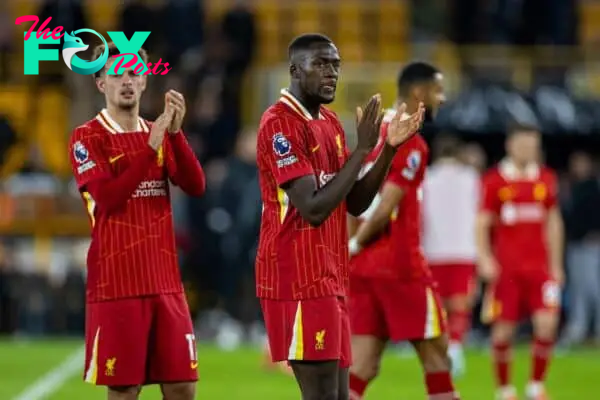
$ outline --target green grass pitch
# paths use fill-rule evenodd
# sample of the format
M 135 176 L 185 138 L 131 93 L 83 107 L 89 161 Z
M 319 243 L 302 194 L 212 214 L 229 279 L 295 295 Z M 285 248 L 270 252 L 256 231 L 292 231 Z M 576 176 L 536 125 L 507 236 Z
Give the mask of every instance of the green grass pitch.
M 299 400 L 298 390 L 292 378 L 279 373 L 263 371 L 260 367 L 262 358 L 261 353 L 253 349 L 240 349 L 230 352 L 223 352 L 211 346 L 200 346 L 199 353 L 201 379 L 197 387 L 197 399 L 266 400 Z M 12 400 L 41 377 L 56 367 L 83 344 L 77 341 L 46 341 L 18 342 L 6 339 L 0 341 L 0 400 Z M 548 387 L 552 400 L 575 400 L 600 399 L 600 351 L 587 349 L 556 355 L 548 381 Z M 367 400 L 417 400 L 424 399 L 421 374 L 417 361 L 414 357 L 404 358 L 390 350 L 383 363 L 381 375 L 369 390 Z M 493 399 L 493 389 L 489 355 L 481 351 L 469 351 L 468 356 L 468 373 L 456 383 L 464 399 L 471 400 Z M 82 383 L 79 371 L 46 399 L 52 400 L 105 400 L 105 390 Z M 525 383 L 529 372 L 529 356 L 527 347 L 522 347 L 515 352 L 516 359 L 513 370 L 514 380 L 521 391 Z M 158 389 L 154 387 L 144 388 L 141 399 L 160 400 Z

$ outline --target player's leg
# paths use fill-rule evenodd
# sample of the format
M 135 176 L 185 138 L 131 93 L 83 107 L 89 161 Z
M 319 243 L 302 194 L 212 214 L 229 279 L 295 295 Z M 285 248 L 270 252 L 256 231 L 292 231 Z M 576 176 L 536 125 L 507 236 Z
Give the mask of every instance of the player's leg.
M 484 322 L 488 322 L 492 323 L 491 330 L 491 335 L 492 357 L 497 388 L 497 396 L 498 400 L 516 400 L 516 390 L 511 381 L 512 351 L 512 342 L 517 324 L 520 317 L 520 290 L 517 281 L 505 278 L 501 278 L 496 284 L 490 285 L 484 299 L 484 303 L 482 307 L 482 314 L 484 314 Z
M 198 363 L 195 336 L 189 310 L 184 292 L 153 297 L 154 302 L 152 332 L 151 339 L 149 345 L 148 383 L 159 383 L 165 400 L 193 400 L 195 396 L 195 389 L 198 376 Z
M 350 317 L 352 337 L 351 341 L 352 349 L 352 364 L 350 368 L 349 385 L 351 400 L 358 400 L 362 398 L 370 382 L 375 379 L 379 372 L 380 362 L 388 337 L 383 311 L 375 293 L 377 280 L 352 276 L 350 282 Z
M 531 287 L 531 296 L 529 299 L 529 307 L 532 313 L 533 336 L 532 353 L 532 364 L 530 380 L 527 386 L 526 391 L 529 400 L 542 400 L 546 398 L 544 383 L 552 355 L 553 348 L 558 330 L 560 315 L 560 287 L 557 283 L 550 280 L 541 280 L 535 279 Z
M 297 301 L 261 300 L 261 305 L 263 312 L 272 358 L 276 362 L 288 360 L 300 389 L 304 400 L 338 399 L 339 391 L 340 366 L 344 366 L 342 343 L 345 316 L 344 311 L 336 297 L 321 298 Z
M 452 265 L 447 268 L 445 276 L 444 283 L 438 281 L 447 314 L 448 332 L 449 343 L 448 346 L 448 353 L 452 362 L 452 372 L 455 377 L 463 375 L 466 371 L 466 367 L 463 349 L 463 343 L 471 325 L 471 312 L 473 301 L 475 282 L 474 283 L 475 269 L 474 265 Z
M 454 387 L 451 375 L 451 361 L 447 354 L 448 348 L 448 340 L 446 334 L 434 338 L 415 340 L 410 341 L 414 348 L 418 356 L 425 375 L 425 383 L 430 400 L 455 400 L 460 398 Z
M 452 381 L 451 372 L 451 363 L 447 353 L 446 322 L 440 299 L 436 291 L 430 286 L 421 282 L 390 281 L 377 288 L 383 304 L 391 341 L 398 341 L 409 340 L 415 348 L 422 365 L 424 376 L 424 380 L 429 399 L 436 400 L 453 400 L 459 398 Z M 399 307 L 398 304 L 408 304 L 410 307 Z
M 84 380 L 89 383 L 108 387 L 107 400 L 136 400 L 141 392 L 141 386 L 145 381 L 148 339 L 150 330 L 151 316 L 148 309 L 150 305 L 146 299 L 122 299 L 88 304 L 86 311 L 86 367 Z

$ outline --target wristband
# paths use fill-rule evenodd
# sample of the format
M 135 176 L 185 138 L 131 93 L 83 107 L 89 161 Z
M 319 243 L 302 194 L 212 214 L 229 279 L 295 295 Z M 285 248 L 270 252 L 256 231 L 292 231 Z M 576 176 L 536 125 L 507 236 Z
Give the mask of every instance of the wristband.
M 354 237 L 350 239 L 348 244 L 350 257 L 351 256 L 353 256 L 357 254 L 362 250 L 362 246 L 358 243 L 358 241 L 356 237 Z

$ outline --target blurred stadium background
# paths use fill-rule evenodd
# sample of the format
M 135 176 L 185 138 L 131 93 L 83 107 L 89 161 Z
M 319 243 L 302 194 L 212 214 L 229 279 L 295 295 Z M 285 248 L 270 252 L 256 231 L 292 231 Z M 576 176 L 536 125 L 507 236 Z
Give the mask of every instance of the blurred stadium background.
M 261 112 L 273 101 L 287 82 L 286 45 L 297 34 L 315 30 L 331 36 L 339 46 L 344 62 L 335 108 L 352 133 L 353 109 L 378 91 L 388 106 L 395 100 L 395 78 L 402 63 L 419 57 L 437 64 L 445 72 L 450 100 L 435 122 L 424 126 L 427 139 L 437 132 L 453 132 L 465 139 L 474 162 L 484 167 L 502 158 L 505 125 L 512 120 L 538 124 L 544 135 L 546 161 L 560 172 L 562 201 L 567 229 L 567 281 L 560 356 L 554 364 L 548 388 L 557 400 L 598 398 L 600 365 L 600 175 L 597 161 L 600 154 L 600 1 L 594 0 L 256 0 L 252 1 L 218 0 L 3 0 L 0 4 L 0 333 L 0 399 L 102 399 L 102 391 L 84 387 L 79 378 L 81 340 L 84 320 L 85 256 L 88 244 L 88 221 L 71 178 L 66 151 L 71 128 L 91 118 L 103 105 L 90 77 L 74 74 L 60 62 L 41 62 L 39 76 L 23 76 L 23 32 L 30 27 L 13 24 L 18 16 L 36 14 L 42 21 L 52 15 L 49 27 L 64 26 L 69 31 L 86 27 L 99 31 L 153 31 L 145 45 L 155 62 L 159 58 L 175 67 L 168 75 L 152 77 L 143 104 L 143 114 L 151 120 L 161 111 L 165 87 L 182 91 L 188 100 L 187 135 L 207 171 L 208 193 L 201 199 L 190 199 L 175 190 L 173 198 L 182 272 L 201 341 L 202 378 L 198 398 L 294 399 L 295 384 L 286 377 L 261 371 L 263 334 L 253 284 L 253 262 L 260 216 L 260 197 L 256 178 L 254 134 Z M 417 363 L 401 348 L 391 352 L 369 399 L 417 399 L 423 396 Z M 467 399 L 491 398 L 492 384 L 486 350 L 486 327 L 476 322 L 471 336 L 470 371 L 458 385 Z M 589 293 L 583 326 L 570 301 L 574 293 Z M 529 361 L 526 347 L 520 351 L 516 371 L 524 381 Z M 596 271 L 597 282 L 593 279 L 580 283 L 572 279 L 574 269 Z M 59 386 L 36 386 L 36 382 L 59 382 Z

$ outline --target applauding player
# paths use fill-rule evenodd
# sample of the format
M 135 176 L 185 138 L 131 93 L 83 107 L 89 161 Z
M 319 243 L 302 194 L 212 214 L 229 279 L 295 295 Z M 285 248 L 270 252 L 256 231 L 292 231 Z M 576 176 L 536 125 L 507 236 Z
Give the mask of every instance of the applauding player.
M 205 187 L 204 173 L 180 128 L 186 111 L 182 94 L 170 90 L 165 97 L 165 110 L 153 124 L 139 117 L 139 101 L 146 86 L 147 76 L 134 74 L 130 67 L 116 75 L 107 73 L 119 51 L 111 42 L 109 46 L 109 62 L 95 76 L 97 88 L 106 98 L 106 107 L 93 119 L 74 130 L 70 142 L 70 161 L 92 225 L 92 240 L 87 259 L 86 355 L 85 380 L 90 383 L 108 386 L 108 400 L 136 400 L 143 384 L 160 383 L 164 398 L 171 400 L 194 400 L 197 363 L 194 332 L 178 268 L 168 181 L 180 186 L 188 195 L 201 196 Z M 101 45 L 95 52 L 96 58 L 104 51 Z M 146 52 L 142 49 L 139 53 L 147 63 Z
M 256 267 L 257 294 L 260 299 L 273 361 L 289 361 L 304 400 L 333 399 L 348 399 L 348 367 L 350 363 L 350 329 L 347 315 L 348 257 L 346 226 L 346 211 L 358 216 L 367 208 L 384 178 L 397 147 L 411 136 L 421 123 L 423 110 L 416 107 L 413 115 L 402 121 L 399 116 L 391 121 L 386 144 L 381 155 L 369 173 L 357 180 L 362 164 L 377 142 L 382 118 L 379 96 L 373 96 L 364 111 L 357 109 L 358 146 L 351 156 L 346 148 L 344 131 L 336 115 L 323 106 L 334 101 L 341 59 L 336 47 L 329 38 L 318 34 L 306 34 L 295 39 L 289 47 L 290 75 L 290 88 L 282 91 L 280 99 L 263 114 L 257 139 L 258 163 L 263 209 Z
M 376 377 L 382 354 L 388 340 L 397 341 L 409 340 L 416 350 L 424 370 L 426 388 L 430 399 L 441 400 L 453 400 L 459 398 L 454 388 L 450 374 L 450 362 L 447 356 L 447 339 L 445 335 L 445 320 L 437 291 L 420 246 L 421 214 L 421 185 L 423 181 L 429 151 L 425 140 L 418 134 L 413 136 L 403 145 L 395 156 L 387 178 L 381 190 L 379 201 L 372 212 L 359 227 L 355 235 L 349 242 L 350 253 L 356 257 L 364 249 L 377 257 L 365 267 L 357 260 L 351 272 L 350 304 L 352 328 L 352 348 L 354 356 L 350 379 L 351 400 L 361 399 L 369 383 Z M 399 96 L 407 102 L 409 111 L 416 110 L 420 102 L 425 103 L 428 111 L 434 114 L 445 99 L 441 73 L 434 67 L 426 63 L 416 62 L 408 65 L 401 71 L 398 82 Z M 383 135 L 387 135 L 398 115 L 389 116 L 392 122 L 383 126 Z
M 558 327 L 560 304 L 560 291 L 564 279 L 563 264 L 563 223 L 557 203 L 557 180 L 553 172 L 538 163 L 541 154 L 539 133 L 534 127 L 516 126 L 510 131 L 506 146 L 508 157 L 484 176 L 482 205 L 477 224 L 477 232 L 480 274 L 489 284 L 482 310 L 484 320 L 492 323 L 492 345 L 499 400 L 513 400 L 517 398 L 516 390 L 511 384 L 510 376 L 511 356 L 511 342 L 520 318 L 530 317 L 533 325 L 532 367 L 530 380 L 525 392 L 529 400 L 546 400 L 547 396 L 543 385 Z

